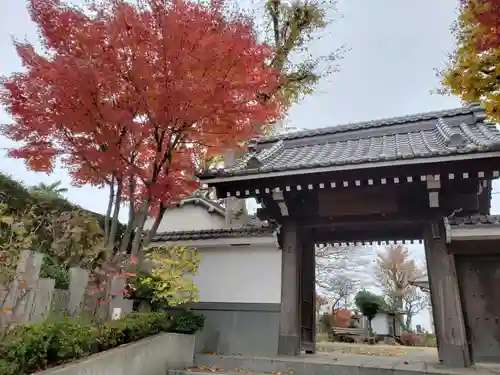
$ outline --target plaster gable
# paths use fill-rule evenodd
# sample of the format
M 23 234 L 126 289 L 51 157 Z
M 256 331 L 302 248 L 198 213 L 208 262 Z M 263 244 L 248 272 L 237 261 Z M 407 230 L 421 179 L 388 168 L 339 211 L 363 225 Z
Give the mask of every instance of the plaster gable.
M 185 205 L 168 209 L 163 216 L 162 220 L 157 231 L 159 233 L 177 231 L 186 231 L 208 229 L 223 229 L 225 222 L 224 217 L 216 213 L 210 212 L 204 207 L 199 205 Z M 154 218 L 148 218 L 143 229 L 148 231 L 152 226 L 154 222 Z

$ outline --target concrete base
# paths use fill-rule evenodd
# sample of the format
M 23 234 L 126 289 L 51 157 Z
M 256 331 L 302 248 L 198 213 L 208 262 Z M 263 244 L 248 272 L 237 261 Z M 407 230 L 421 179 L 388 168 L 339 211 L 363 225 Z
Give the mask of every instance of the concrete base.
M 462 369 L 454 368 L 448 368 L 438 363 L 437 356 L 431 356 L 395 357 L 388 357 L 353 354 L 330 353 L 320 353 L 313 355 L 304 355 L 293 357 L 284 356 L 271 358 L 259 357 L 200 355 L 195 355 L 195 365 L 208 367 L 207 373 L 213 373 L 210 368 L 220 369 L 217 373 L 224 374 L 243 373 L 247 372 L 252 374 L 261 373 L 273 373 L 301 375 L 329 375 L 333 374 L 354 375 L 402 375 L 420 375 L 424 374 L 441 375 L 498 375 L 498 367 L 486 367 L 478 365 L 474 368 Z
M 194 335 L 185 335 L 170 333 L 163 333 L 158 335 L 112 349 L 75 362 L 45 370 L 37 373 L 39 375 L 110 375 L 165 375 L 169 369 L 182 368 L 193 365 L 195 339 Z
M 205 316 L 205 326 L 196 336 L 195 353 L 216 353 L 224 355 L 241 355 L 276 356 L 278 352 L 280 304 L 262 303 L 233 303 L 211 302 L 201 302 L 190 305 L 191 309 Z
M 278 354 L 281 355 L 287 355 L 294 356 L 300 354 L 300 344 L 301 346 L 300 337 L 298 336 L 284 336 L 280 335 L 278 341 Z

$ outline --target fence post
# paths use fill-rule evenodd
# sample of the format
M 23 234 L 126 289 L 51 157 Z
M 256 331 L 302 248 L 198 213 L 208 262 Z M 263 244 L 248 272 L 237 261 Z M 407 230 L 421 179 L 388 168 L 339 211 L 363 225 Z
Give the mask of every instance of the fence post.
M 38 283 L 39 275 L 43 261 L 43 254 L 33 251 L 27 250 L 23 250 L 20 254 L 16 271 L 15 277 L 10 286 L 4 301 L 1 315 L 3 315 L 0 324 L 2 329 L 8 328 L 11 325 L 17 323 L 27 323 L 32 312 L 34 297 L 38 287 Z
M 109 306 L 109 311 L 108 316 L 112 318 L 114 309 L 120 309 L 120 316 L 122 316 L 123 302 L 124 300 L 123 295 L 126 283 L 125 277 L 120 276 L 113 276 L 110 283 L 109 293 L 110 297 Z
M 38 289 L 35 294 L 32 311 L 28 321 L 31 323 L 38 323 L 44 321 L 51 313 L 52 302 L 55 289 L 55 280 L 47 278 L 40 278 L 38 282 Z
M 86 288 L 87 288 L 89 277 L 88 271 L 78 267 L 74 267 L 69 270 L 70 274 L 69 291 L 68 313 L 71 317 L 75 317 L 79 315 L 82 311 Z

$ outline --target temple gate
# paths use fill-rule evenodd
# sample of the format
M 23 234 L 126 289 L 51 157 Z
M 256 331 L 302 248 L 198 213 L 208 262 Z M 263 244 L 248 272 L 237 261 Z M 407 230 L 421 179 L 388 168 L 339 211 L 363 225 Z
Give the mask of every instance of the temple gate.
M 320 244 L 377 243 L 388 241 L 424 241 L 439 356 L 444 365 L 465 367 L 477 361 L 500 362 L 500 291 L 498 287 L 500 278 L 500 223 L 490 215 L 491 181 L 500 175 L 500 133 L 494 125 L 485 122 L 484 112 L 478 105 L 463 108 L 298 132 L 258 139 L 250 143 L 245 157 L 224 169 L 204 171 L 200 176 L 203 183 L 215 187 L 218 197 L 255 198 L 263 205 L 258 217 L 276 225 L 282 252 L 282 289 L 278 353 L 286 355 L 298 355 L 302 349 L 308 353 L 315 353 L 315 301 L 314 246 Z

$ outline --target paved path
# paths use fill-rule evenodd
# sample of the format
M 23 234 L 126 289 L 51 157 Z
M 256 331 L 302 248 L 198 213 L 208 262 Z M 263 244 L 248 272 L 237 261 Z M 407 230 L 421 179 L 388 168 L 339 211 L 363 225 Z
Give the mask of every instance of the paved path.
M 420 358 L 428 358 L 429 361 L 438 361 L 437 349 L 432 347 L 410 347 L 398 345 L 394 345 L 378 344 L 374 345 L 362 344 L 337 343 L 329 342 L 319 342 L 317 345 L 318 352 L 323 352 L 341 354 L 352 354 L 389 357 L 407 357 L 411 358 L 415 357 Z

